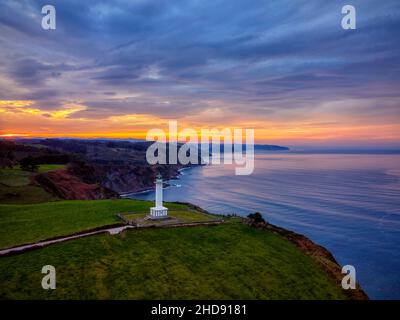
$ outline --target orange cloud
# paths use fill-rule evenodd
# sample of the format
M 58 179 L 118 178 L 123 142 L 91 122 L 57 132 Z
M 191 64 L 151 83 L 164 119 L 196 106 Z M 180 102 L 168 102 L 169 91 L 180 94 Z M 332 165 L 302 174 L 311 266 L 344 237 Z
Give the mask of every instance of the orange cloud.
M 331 114 L 311 114 L 307 120 L 273 120 L 257 119 L 252 115 L 243 118 L 232 114 L 226 115 L 218 108 L 212 108 L 199 114 L 195 114 L 178 119 L 178 130 L 189 127 L 198 131 L 203 128 L 250 128 L 255 129 L 255 137 L 257 142 L 286 144 L 328 143 L 338 141 L 359 141 L 396 142 L 400 141 L 400 126 L 395 119 L 391 122 L 385 119 L 385 123 L 381 123 L 359 117 L 347 117 Z M 0 136 L 7 137 L 18 135 L 27 135 L 41 137 L 51 137 L 64 136 L 90 138 L 98 137 L 121 138 L 145 138 L 147 131 L 154 128 L 168 130 L 168 119 L 148 114 L 129 114 L 112 116 L 101 120 L 86 118 L 70 118 L 72 114 L 86 109 L 85 105 L 75 104 L 66 104 L 61 108 L 50 111 L 40 110 L 32 100 L 0 100 L 0 119 L 1 129 Z
M 75 104 L 66 104 L 60 109 L 49 111 L 45 111 L 33 106 L 36 104 L 30 100 L 0 100 L 0 113 L 34 115 L 47 117 L 59 119 L 62 118 L 66 118 L 70 115 L 76 112 L 81 111 L 86 109 L 86 107 L 81 105 Z

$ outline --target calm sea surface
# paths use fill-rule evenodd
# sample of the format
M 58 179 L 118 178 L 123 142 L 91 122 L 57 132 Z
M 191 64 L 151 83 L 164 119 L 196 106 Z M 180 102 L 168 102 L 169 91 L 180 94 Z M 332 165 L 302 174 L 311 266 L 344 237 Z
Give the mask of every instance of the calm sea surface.
M 349 264 L 355 266 L 357 273 L 357 279 L 370 297 L 376 299 L 400 299 L 400 155 L 336 154 L 257 153 L 255 159 L 255 170 L 251 176 L 236 176 L 232 165 L 212 165 L 193 168 L 183 171 L 179 179 L 170 182 L 175 185 L 164 190 L 165 201 L 183 201 L 193 203 L 215 213 L 233 213 L 244 215 L 256 211 L 261 212 L 267 221 L 303 234 L 329 249 L 335 256 L 341 265 Z M 129 197 L 150 200 L 154 199 L 154 191 L 131 195 Z

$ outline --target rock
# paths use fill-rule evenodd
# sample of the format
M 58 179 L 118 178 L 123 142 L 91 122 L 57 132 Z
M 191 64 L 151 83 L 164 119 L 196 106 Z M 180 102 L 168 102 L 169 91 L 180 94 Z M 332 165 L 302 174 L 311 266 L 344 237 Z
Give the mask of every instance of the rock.
M 89 200 L 102 199 L 117 198 L 120 196 L 113 191 L 103 187 L 96 183 L 89 184 L 82 181 L 77 177 L 69 173 L 67 169 L 61 169 L 35 175 L 33 178 L 34 183 L 39 185 L 51 194 L 62 199 L 73 200 Z

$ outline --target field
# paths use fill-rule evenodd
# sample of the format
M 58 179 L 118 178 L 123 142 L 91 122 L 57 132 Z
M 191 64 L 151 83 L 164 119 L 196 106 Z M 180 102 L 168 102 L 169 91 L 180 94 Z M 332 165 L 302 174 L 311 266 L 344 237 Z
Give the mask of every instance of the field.
M 0 183 L 4 184 L 8 186 L 23 186 L 29 184 L 29 176 L 33 173 L 28 171 L 24 171 L 17 167 L 12 168 L 6 168 L 0 169 Z M 41 173 L 53 170 L 65 168 L 65 165 L 51 164 L 44 164 L 39 166 L 38 170 L 34 173 Z
M 117 213 L 130 212 L 147 213 L 153 203 L 144 201 L 126 200 L 99 200 L 93 201 L 87 200 L 77 201 L 57 201 L 45 203 L 22 205 L 12 205 L 0 204 L 0 249 L 13 246 L 42 240 L 58 236 L 71 234 L 77 232 L 115 223 L 121 222 L 116 215 Z M 171 210 L 182 211 L 188 210 L 185 206 L 177 204 L 167 204 Z
M 54 170 L 61 169 L 65 168 L 65 165 L 59 164 L 43 164 L 39 166 L 38 172 L 40 173 L 49 171 Z
M 18 204 L 33 203 L 37 203 L 57 200 L 57 198 L 51 195 L 38 186 L 30 185 L 30 176 L 37 173 L 41 173 L 53 170 L 64 168 L 66 165 L 49 164 L 44 165 L 40 165 L 37 172 L 31 173 L 33 172 L 24 171 L 17 167 L 0 169 L 0 203 Z
M 288 241 L 272 233 L 253 229 L 234 219 L 224 225 L 183 228 L 130 230 L 118 235 L 102 235 L 84 238 L 13 256 L 0 258 L 0 298 L 7 299 L 346 299 L 339 287 L 312 259 L 301 252 Z M 57 289 L 48 291 L 41 288 L 41 267 L 50 264 L 57 269 Z
M 168 213 L 170 220 L 163 220 L 165 219 L 157 220 L 148 220 L 144 219 L 148 214 L 148 212 L 144 213 L 133 213 L 123 214 L 127 221 L 132 222 L 137 225 L 144 226 L 151 226 L 149 225 L 157 226 L 169 224 L 199 222 L 211 221 L 222 220 L 214 215 L 207 214 L 195 210 L 190 208 L 172 208 L 168 205 L 170 207 Z
M 78 239 L 7 257 L 0 257 L 0 299 L 347 299 L 338 284 L 310 257 L 304 254 L 289 241 L 273 233 L 252 228 L 244 224 L 237 218 L 225 218 L 225 223 L 220 225 L 170 228 L 154 228 L 127 230 L 117 235 L 105 234 Z M 124 199 L 110 200 L 55 201 L 33 204 L 0 204 L 0 249 L 65 235 L 121 222 L 116 213 L 121 213 L 129 219 L 143 218 L 154 204 L 146 201 Z M 182 204 L 166 203 L 170 215 L 183 222 L 203 221 L 217 218 Z M 57 271 L 57 289 L 48 291 L 41 288 L 41 268 L 45 265 L 53 265 Z M 14 186 L 27 189 L 32 186 Z M 20 174 L 20 183 L 24 183 Z

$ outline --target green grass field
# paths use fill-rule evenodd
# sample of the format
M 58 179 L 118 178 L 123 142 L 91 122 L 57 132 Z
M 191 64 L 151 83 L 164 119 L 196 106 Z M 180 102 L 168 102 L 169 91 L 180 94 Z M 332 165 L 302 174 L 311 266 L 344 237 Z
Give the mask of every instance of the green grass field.
M 118 213 L 131 212 L 148 213 L 150 208 L 153 204 L 152 202 L 124 199 L 117 200 L 95 200 L 57 201 L 46 203 L 23 205 L 10 205 L 0 204 L 0 248 L 4 248 L 22 244 L 34 242 L 58 236 L 71 234 L 77 232 L 93 228 L 116 223 L 121 222 L 116 215 Z M 172 211 L 180 211 L 182 215 L 184 211 L 190 210 L 184 205 L 170 203 L 168 206 Z
M 23 171 L 18 167 L 10 168 L 6 168 L 0 169 L 0 183 L 4 184 L 8 186 L 26 186 L 29 182 L 29 178 L 32 174 L 39 173 L 65 168 L 65 165 L 51 164 L 40 165 L 36 172 Z
M 130 230 L 118 235 L 102 235 L 84 238 L 13 256 L 0 258 L 0 298 L 5 299 L 342 299 L 346 298 L 340 288 L 312 259 L 302 253 L 288 241 L 272 233 L 253 229 L 233 219 L 224 225 L 183 228 Z M 48 291 L 41 288 L 41 267 L 50 264 L 57 269 L 57 289 Z
M 213 220 L 218 220 L 221 219 L 215 216 L 216 215 L 211 215 L 191 209 L 187 208 L 182 208 L 176 209 L 170 208 L 168 212 L 168 216 L 174 220 L 180 223 L 201 222 Z M 142 220 L 148 215 L 148 211 L 144 213 L 133 213 L 123 214 L 127 220 L 133 222 L 138 223 L 143 226 L 144 225 L 161 225 L 165 224 L 163 220 Z
M 29 182 L 29 178 L 32 173 L 30 172 L 15 168 L 11 169 L 12 168 L 7 168 L 3 169 L 0 169 L 0 183 L 4 184 L 5 185 L 14 187 L 17 186 L 23 186 L 28 184 Z
M 42 164 L 41 166 L 40 164 L 38 171 L 40 173 L 55 170 L 62 169 L 66 167 L 66 165 L 60 164 Z
M 34 185 L 18 186 L 11 187 L 0 184 L 0 204 L 27 204 L 40 203 L 58 200 L 58 198 L 48 193 L 42 188 Z
M 159 228 L 128 230 L 118 235 L 99 235 L 66 242 L 8 257 L 0 257 L 0 299 L 347 299 L 338 284 L 310 257 L 305 255 L 289 241 L 270 232 L 257 230 L 241 223 L 239 219 L 229 217 L 223 225 L 171 228 L 165 229 Z M 154 202 L 124 199 L 112 200 L 57 201 L 35 204 L 0 204 L 0 249 L 74 233 L 120 222 L 115 214 L 122 213 L 131 218 L 141 217 L 148 213 Z M 182 204 L 166 203 L 171 215 L 183 221 L 200 221 L 215 218 Z M 57 271 L 57 288 L 54 292 L 41 289 L 41 267 L 49 264 L 55 266 Z
M 17 204 L 37 203 L 57 200 L 57 198 L 46 192 L 43 188 L 34 185 L 30 185 L 30 176 L 35 174 L 63 168 L 65 167 L 65 165 L 49 164 L 40 165 L 37 172 L 30 172 L 21 170 L 19 167 L 0 169 L 0 203 Z

